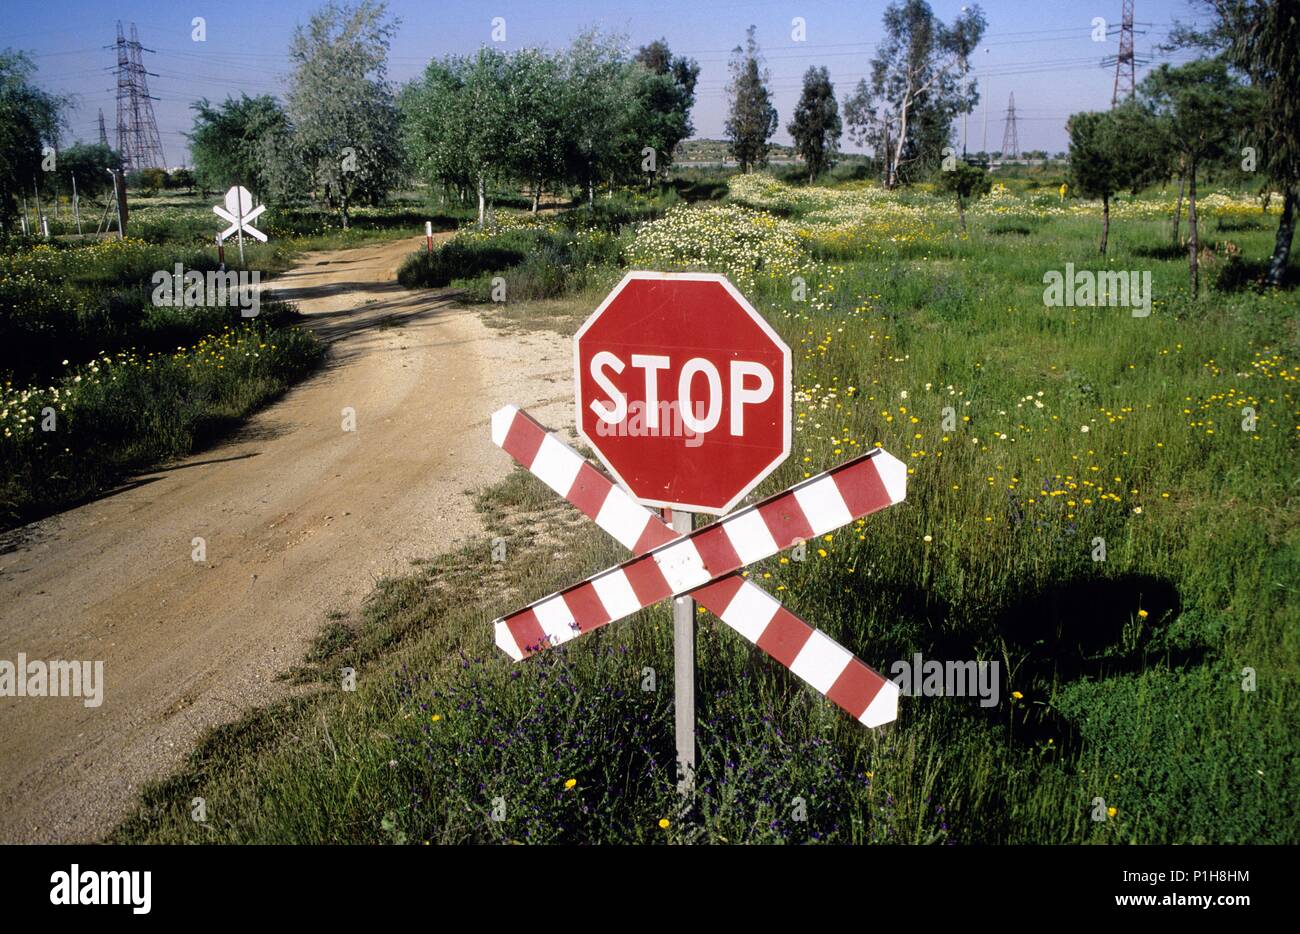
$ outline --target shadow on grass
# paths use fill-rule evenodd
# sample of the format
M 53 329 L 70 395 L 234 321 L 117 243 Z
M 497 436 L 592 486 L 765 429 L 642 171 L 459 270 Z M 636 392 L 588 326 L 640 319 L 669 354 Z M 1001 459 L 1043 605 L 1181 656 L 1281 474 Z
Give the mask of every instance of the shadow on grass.
M 1188 255 L 1188 247 L 1170 243 L 1165 244 L 1136 246 L 1131 249 L 1134 255 L 1152 259 L 1169 261 L 1179 259 L 1186 259 Z
M 1105 580 L 1078 579 L 1045 588 L 1026 596 L 1000 613 L 993 624 L 1004 643 L 1009 661 L 1014 668 L 1014 686 L 1009 679 L 1005 690 L 1019 689 L 1045 701 L 1064 684 L 1080 680 L 1097 681 L 1137 674 L 1156 666 L 1179 669 L 1204 663 L 1208 649 L 1200 645 L 1171 648 L 1163 638 L 1165 628 L 1183 611 L 1181 597 L 1171 581 L 1149 575 L 1129 574 Z M 1015 741 L 1024 745 L 1054 744 L 1062 753 L 1078 751 L 1081 741 L 1077 726 L 1048 703 L 1018 704 L 1013 715 Z
M 857 581 L 855 599 L 878 606 L 877 616 L 894 620 L 887 632 L 873 635 L 870 663 L 884 660 L 880 671 L 892 678 L 896 659 L 908 665 L 916 652 L 926 661 L 966 663 L 980 658 L 1000 662 L 999 703 L 987 708 L 973 695 L 953 699 L 960 716 L 981 718 L 996 726 L 1014 725 L 1008 737 L 1020 746 L 1035 746 L 1050 742 L 1061 752 L 1078 752 L 1080 737 L 1075 724 L 1046 703 L 1062 685 L 1081 680 L 1102 680 L 1136 674 L 1156 666 L 1179 669 L 1204 663 L 1208 651 L 1204 646 L 1170 647 L 1164 633 L 1183 610 L 1180 593 L 1169 579 L 1131 573 L 1110 579 L 1081 578 L 1037 589 L 983 618 L 970 616 L 926 589 L 899 582 Z M 1016 702 L 1010 694 L 1017 689 L 1034 702 Z M 938 698 L 917 698 L 913 703 L 944 702 Z
M 1215 290 L 1221 292 L 1234 292 L 1249 291 L 1264 292 L 1273 289 L 1265 280 L 1269 265 L 1268 260 L 1246 260 L 1234 255 L 1224 266 L 1215 281 Z M 1300 267 L 1292 263 L 1285 270 L 1280 288 L 1284 290 L 1292 290 L 1300 286 Z

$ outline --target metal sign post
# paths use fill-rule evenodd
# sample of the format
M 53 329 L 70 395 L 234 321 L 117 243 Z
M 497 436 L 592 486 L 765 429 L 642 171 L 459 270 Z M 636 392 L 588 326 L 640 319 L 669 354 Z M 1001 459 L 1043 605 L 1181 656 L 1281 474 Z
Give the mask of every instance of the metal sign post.
M 245 266 L 243 243 L 244 210 L 242 204 L 242 198 L 236 197 L 237 229 L 237 234 L 240 263 L 241 268 Z
M 689 795 L 693 789 L 696 760 L 695 711 L 696 667 L 695 659 L 696 639 L 695 625 L 696 607 L 695 600 L 687 596 L 679 596 L 673 601 L 675 738 L 679 773 L 677 789 L 682 795 Z M 680 510 L 664 509 L 665 520 L 669 521 L 673 530 L 686 535 L 694 530 L 694 514 Z

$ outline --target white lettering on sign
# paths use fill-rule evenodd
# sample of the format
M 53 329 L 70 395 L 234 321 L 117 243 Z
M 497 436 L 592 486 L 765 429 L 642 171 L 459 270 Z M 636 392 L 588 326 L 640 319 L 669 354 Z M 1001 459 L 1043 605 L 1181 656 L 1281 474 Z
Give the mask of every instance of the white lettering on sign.
M 646 427 L 652 429 L 657 428 L 659 424 L 658 397 L 658 383 L 657 370 L 669 368 L 671 358 L 660 355 L 648 355 L 634 354 L 631 358 L 632 366 L 643 369 L 645 373 L 645 385 Z
M 722 416 L 722 378 L 716 366 L 706 358 L 694 357 L 685 361 L 678 378 L 676 407 L 685 426 L 691 433 L 702 434 L 717 428 Z M 744 406 L 761 404 L 771 398 L 775 388 L 775 378 L 768 366 L 752 361 L 732 360 L 729 365 L 729 434 L 736 437 L 744 437 Z M 595 399 L 588 404 L 590 408 L 605 424 L 616 425 L 626 420 L 629 411 L 627 396 L 614 383 L 607 371 L 620 375 L 627 366 L 615 353 L 601 350 L 590 359 L 590 375 L 609 400 Z M 631 365 L 644 373 L 644 416 L 646 429 L 659 428 L 660 409 L 658 372 L 671 367 L 671 358 L 664 355 L 632 354 Z M 707 387 L 707 405 L 702 401 L 693 401 L 695 377 L 704 376 Z M 757 385 L 746 386 L 746 379 L 757 377 Z
M 718 423 L 721 413 L 721 380 L 716 367 L 710 362 L 702 358 L 691 358 L 683 367 L 679 378 L 678 397 L 683 421 L 687 428 L 701 434 L 711 431 Z M 691 399 L 692 383 L 695 373 L 703 373 L 706 377 L 709 389 L 708 409 L 704 419 L 697 419 L 695 414 L 696 408 Z
M 591 375 L 601 388 L 612 400 L 610 404 L 603 404 L 598 400 L 592 400 L 590 407 L 597 416 L 609 424 L 618 424 L 625 419 L 627 412 L 626 398 L 603 371 L 607 366 L 613 369 L 615 373 L 621 373 L 625 366 L 613 352 L 601 351 L 594 355 L 591 362 Z
M 743 424 L 744 418 L 743 407 L 746 403 L 759 404 L 771 397 L 775 384 L 773 375 L 768 368 L 758 363 L 746 361 L 732 361 L 730 369 L 731 382 L 730 391 L 731 400 L 730 413 L 730 433 L 734 436 L 744 436 Z M 759 377 L 759 386 L 754 389 L 744 389 L 744 379 L 747 374 Z

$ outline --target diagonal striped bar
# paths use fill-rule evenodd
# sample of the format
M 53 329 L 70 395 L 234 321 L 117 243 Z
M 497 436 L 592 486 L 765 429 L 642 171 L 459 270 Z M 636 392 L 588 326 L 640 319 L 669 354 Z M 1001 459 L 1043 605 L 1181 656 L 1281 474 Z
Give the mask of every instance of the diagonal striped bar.
M 796 544 L 902 500 L 905 490 L 905 465 L 879 448 L 750 507 L 630 559 L 584 581 L 535 602 L 498 622 L 513 632 L 519 645 L 559 644 L 665 598 L 684 594 Z M 558 490 L 564 483 L 551 483 L 554 477 L 575 478 L 579 470 L 558 471 L 553 463 L 544 463 L 535 473 Z M 600 591 L 628 592 L 635 598 L 614 608 L 599 600 Z M 565 449 L 562 443 L 548 436 L 537 453 L 538 462 L 549 457 L 548 449 Z
M 896 719 L 899 688 L 835 642 L 785 609 L 762 588 L 733 572 L 694 591 L 691 595 L 727 624 L 865 725 L 874 727 Z M 492 416 L 493 441 L 638 556 L 682 537 L 582 458 L 516 406 L 507 406 Z M 563 601 L 541 608 L 542 601 L 495 623 L 497 646 L 517 660 L 638 610 L 647 585 L 639 571 L 640 591 L 628 576 L 605 573 L 563 593 Z M 673 562 L 669 572 L 679 581 L 691 581 L 702 568 L 745 562 L 730 533 L 736 534 L 746 555 L 756 553 L 745 531 L 757 534 L 760 546 L 780 551 L 766 522 L 742 518 L 747 510 L 732 517 L 742 520 L 728 533 L 701 534 L 719 528 L 719 524 L 702 529 L 694 541 L 694 552 L 682 552 L 681 564 Z M 839 489 L 816 485 L 817 478 L 792 490 L 810 530 L 839 527 L 853 518 L 844 495 L 830 496 Z M 903 498 L 906 474 L 904 469 L 887 493 Z

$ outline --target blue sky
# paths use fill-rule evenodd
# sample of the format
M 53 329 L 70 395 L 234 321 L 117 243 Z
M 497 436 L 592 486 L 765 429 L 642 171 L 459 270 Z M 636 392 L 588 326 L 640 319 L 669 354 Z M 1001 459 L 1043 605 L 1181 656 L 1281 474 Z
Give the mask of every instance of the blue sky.
M 577 33 L 594 25 L 626 35 L 633 47 L 663 36 L 675 53 L 691 55 L 702 67 L 693 118 L 697 136 L 721 138 L 726 110 L 727 59 L 752 22 L 766 57 L 782 128 L 774 139 L 789 142 L 785 128 L 797 98 L 802 73 L 810 65 L 827 65 L 841 102 L 866 71 L 880 37 L 883 2 L 803 0 L 694 0 L 619 0 L 612 2 L 557 0 L 491 0 L 485 3 L 391 0 L 388 9 L 402 21 L 390 57 L 390 76 L 397 82 L 415 76 L 432 57 L 468 52 L 490 41 L 492 17 L 506 18 L 506 50 L 529 46 L 562 47 Z M 220 100 L 229 94 L 281 93 L 287 68 L 284 53 L 293 30 L 319 5 L 315 0 L 224 0 L 213 5 L 200 0 L 4 0 L 0 5 L 0 44 L 33 54 L 42 86 L 75 95 L 79 106 L 71 115 L 71 137 L 94 141 L 98 109 L 103 108 L 112 140 L 115 112 L 112 42 L 117 19 L 137 23 L 142 44 L 158 51 L 145 56 L 159 127 L 169 165 L 187 161 L 183 132 L 192 126 L 189 103 L 202 96 Z M 1009 94 L 1015 93 L 1021 149 L 1066 149 L 1065 118 L 1074 111 L 1109 107 L 1114 73 L 1098 63 L 1117 49 L 1116 38 L 1097 44 L 1090 37 L 1093 16 L 1118 24 L 1121 0 L 987 0 L 981 4 L 990 24 L 971 65 L 984 99 L 967 126 L 969 149 L 1000 149 Z M 1159 60 L 1155 49 L 1174 19 L 1195 18 L 1188 0 L 1136 0 L 1137 53 Z M 962 0 L 930 0 L 937 14 L 948 22 L 962 9 Z M 206 18 L 207 41 L 192 41 L 192 18 Z M 792 18 L 806 20 L 806 42 L 791 41 Z

